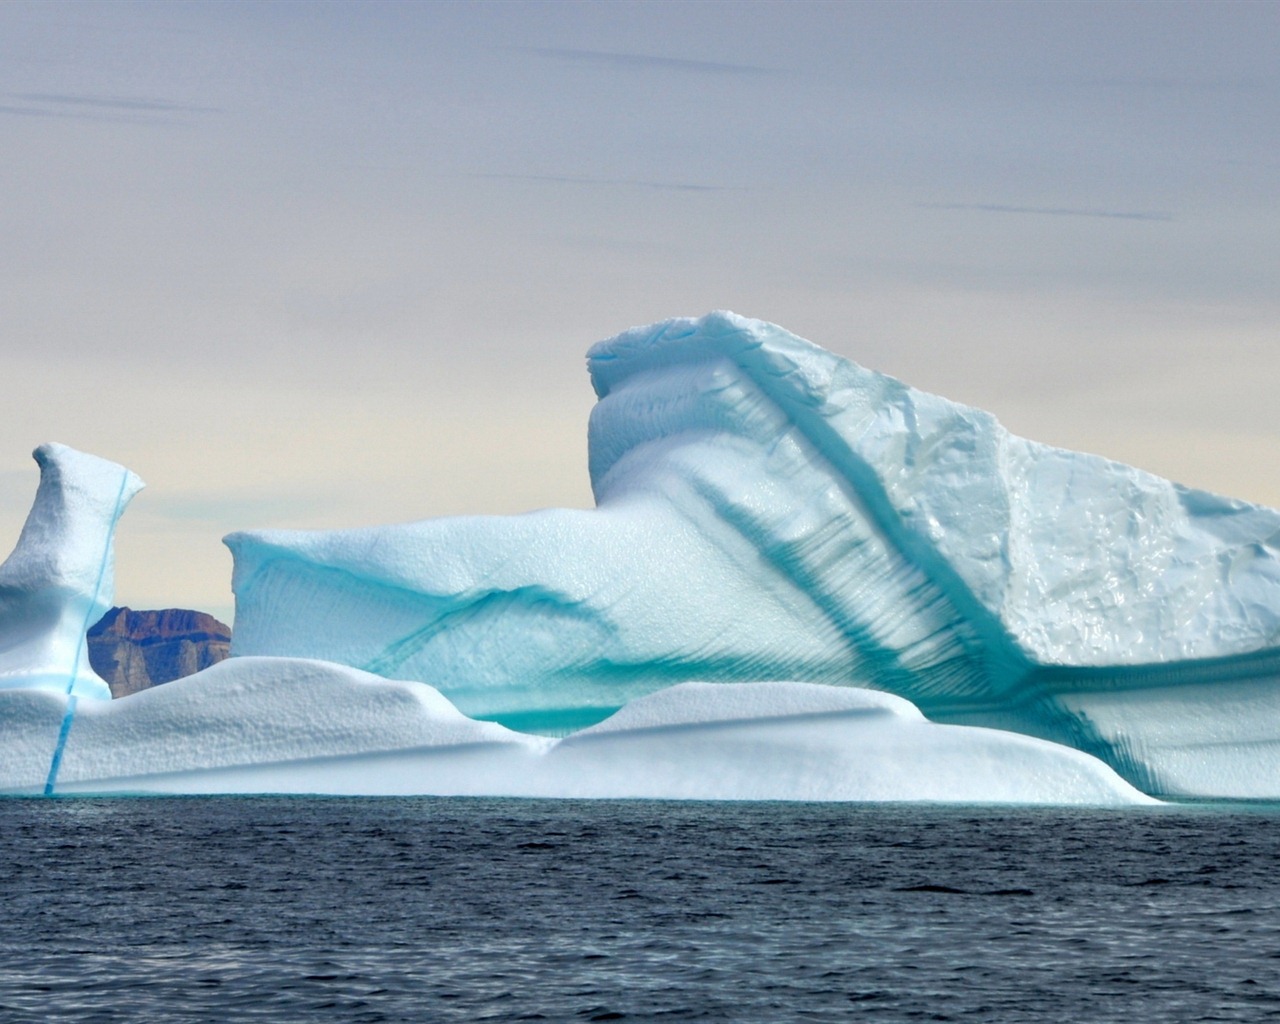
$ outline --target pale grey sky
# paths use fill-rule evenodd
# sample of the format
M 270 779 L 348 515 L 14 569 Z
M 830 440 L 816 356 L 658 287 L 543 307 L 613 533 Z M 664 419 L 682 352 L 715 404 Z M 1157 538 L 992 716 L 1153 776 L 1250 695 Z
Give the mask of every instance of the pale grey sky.
M 0 6 L 0 347 L 7 372 L 0 416 L 0 541 L 14 541 L 37 482 L 30 449 L 53 439 L 126 463 L 149 483 L 120 526 L 117 600 L 138 607 L 188 605 L 230 615 L 230 561 L 218 539 L 233 528 L 343 526 L 591 501 L 585 470 L 586 346 L 636 323 L 724 308 L 774 321 L 847 357 L 995 413 L 1018 433 L 1127 460 L 1188 483 L 1280 506 L 1280 419 L 1273 393 L 1280 366 L 1280 72 L 1280 5 L 1273 3 L 192 3 L 9 3 Z

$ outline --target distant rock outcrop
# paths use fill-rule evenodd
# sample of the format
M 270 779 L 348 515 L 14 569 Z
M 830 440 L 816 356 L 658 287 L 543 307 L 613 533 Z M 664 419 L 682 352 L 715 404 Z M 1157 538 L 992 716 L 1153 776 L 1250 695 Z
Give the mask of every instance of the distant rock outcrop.
M 113 607 L 87 633 L 89 659 L 94 671 L 108 683 L 113 697 L 117 698 L 196 673 L 226 658 L 230 648 L 230 627 L 204 612 L 182 609 L 142 611 Z

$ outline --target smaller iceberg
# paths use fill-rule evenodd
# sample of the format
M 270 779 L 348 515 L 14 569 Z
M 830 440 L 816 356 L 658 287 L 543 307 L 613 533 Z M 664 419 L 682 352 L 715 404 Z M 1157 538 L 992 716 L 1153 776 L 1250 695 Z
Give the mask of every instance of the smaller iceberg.
M 90 667 L 84 634 L 111 607 L 114 593 L 114 527 L 131 499 L 145 485 L 136 475 L 118 464 L 57 444 L 43 444 L 32 453 L 42 473 L 36 497 L 12 555 L 0 566 L 0 689 L 40 689 L 70 696 L 110 700 L 110 688 Z

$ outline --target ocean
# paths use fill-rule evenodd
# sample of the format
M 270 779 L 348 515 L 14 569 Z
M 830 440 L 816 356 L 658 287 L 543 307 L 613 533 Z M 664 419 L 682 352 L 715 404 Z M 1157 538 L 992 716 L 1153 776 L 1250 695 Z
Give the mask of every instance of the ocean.
M 1079 1022 L 1262 1021 L 1280 1016 L 1280 808 L 1203 806 L 1108 810 L 762 803 L 216 797 L 0 801 L 3 912 L 0 925 L 0 1020 L 5 1022 L 224 1021 L 1009 1021 Z

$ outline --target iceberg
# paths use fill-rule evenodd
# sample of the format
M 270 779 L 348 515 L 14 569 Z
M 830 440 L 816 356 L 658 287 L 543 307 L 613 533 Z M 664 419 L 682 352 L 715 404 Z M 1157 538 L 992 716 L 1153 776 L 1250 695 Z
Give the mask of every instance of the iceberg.
M 693 680 L 717 684 L 789 680 L 886 692 L 911 702 L 933 722 L 998 728 L 1071 746 L 1102 759 L 1138 789 L 1168 796 L 1280 797 L 1280 512 L 1187 488 L 1106 459 L 1050 447 L 1011 435 L 990 415 L 924 392 L 845 360 L 768 323 L 715 312 L 634 329 L 592 347 L 587 361 L 598 400 L 589 423 L 589 465 L 595 510 L 546 510 L 513 517 L 459 517 L 347 531 L 259 531 L 231 534 L 236 602 L 234 655 L 320 658 L 386 677 L 429 682 L 466 715 L 530 732 L 575 736 L 564 749 L 588 742 L 589 728 L 638 698 Z
M 120 465 L 58 444 L 44 444 L 32 454 L 40 469 L 40 484 L 15 550 L 0 567 L 0 690 L 36 688 L 78 698 L 110 700 L 109 687 L 90 667 L 84 634 L 112 605 L 114 590 L 114 527 L 131 499 L 143 486 L 141 479 Z
M 987 729 L 933 725 L 904 699 L 862 689 L 799 683 L 683 683 L 635 701 L 603 722 L 558 741 L 467 717 L 435 688 L 421 682 L 389 679 L 343 665 L 308 659 L 238 656 L 176 681 L 115 700 L 88 667 L 84 634 L 112 602 L 115 524 L 142 482 L 122 466 L 58 445 L 36 449 L 42 480 L 16 550 L 0 569 L 0 795 L 279 793 L 475 795 L 823 800 L 913 800 L 982 802 L 1124 804 L 1152 802 L 1093 757 L 1051 743 Z
M 86 662 L 85 631 L 112 603 L 114 526 L 142 482 L 122 466 L 54 444 L 36 449 L 41 485 L 15 550 L 0 571 L 0 792 L 279 792 L 1125 803 L 1153 796 L 1276 799 L 1280 794 L 1280 513 L 1183 487 L 1121 464 L 1016 438 L 987 414 L 911 388 L 762 322 L 721 313 L 633 329 L 590 350 L 588 367 L 599 400 L 589 422 L 589 467 L 597 508 L 546 510 L 513 517 L 460 517 L 350 531 L 260 531 L 231 534 L 237 612 L 231 659 L 197 674 L 114 702 Z
M 1127 805 L 1154 803 L 1096 759 L 1067 747 L 995 730 L 933 725 L 905 700 L 873 691 L 801 683 L 681 684 L 635 701 L 602 723 L 559 740 L 518 733 L 497 724 L 468 719 L 435 689 L 418 682 L 393 681 L 327 662 L 247 656 L 229 659 L 197 674 L 110 702 L 88 702 L 81 708 L 66 742 L 55 790 L 58 795 L 280 793 L 374 795 L 448 795 L 597 798 L 913 801 L 985 803 Z M 0 691 L 0 741 L 7 754 L 0 768 L 0 794 L 42 793 L 50 754 L 70 698 L 44 689 Z

